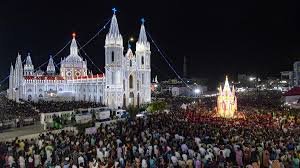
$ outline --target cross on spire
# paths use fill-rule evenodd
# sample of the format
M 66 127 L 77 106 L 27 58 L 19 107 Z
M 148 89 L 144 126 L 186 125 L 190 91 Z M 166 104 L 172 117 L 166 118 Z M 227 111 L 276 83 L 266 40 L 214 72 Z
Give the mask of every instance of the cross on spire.
M 115 14 L 117 10 L 116 8 L 112 8 L 113 14 Z
M 145 20 L 146 19 L 142 18 L 141 19 L 142 24 L 144 24 Z

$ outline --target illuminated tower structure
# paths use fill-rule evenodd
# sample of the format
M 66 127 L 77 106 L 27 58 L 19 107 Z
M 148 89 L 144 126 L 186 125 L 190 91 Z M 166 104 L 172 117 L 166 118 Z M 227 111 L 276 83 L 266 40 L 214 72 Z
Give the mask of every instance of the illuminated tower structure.
M 237 110 L 237 99 L 235 95 L 235 90 L 233 85 L 231 90 L 230 88 L 227 76 L 226 77 L 226 78 L 223 90 L 221 85 L 219 89 L 219 95 L 217 99 L 217 114 L 219 117 L 228 118 L 234 118 L 235 114 Z

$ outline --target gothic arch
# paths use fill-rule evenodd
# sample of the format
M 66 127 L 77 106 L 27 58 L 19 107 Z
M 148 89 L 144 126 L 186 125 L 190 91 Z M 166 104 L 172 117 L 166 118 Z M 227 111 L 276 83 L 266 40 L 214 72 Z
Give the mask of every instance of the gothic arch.
M 134 93 L 132 92 L 130 92 L 129 97 L 129 104 L 134 105 Z
M 137 105 L 139 108 L 140 102 L 140 96 L 138 92 L 137 99 Z
M 31 101 L 32 100 L 32 96 L 30 95 L 28 95 L 28 101 Z
M 114 55 L 114 51 L 112 51 L 111 56 L 111 60 L 113 63 L 115 58 Z
M 126 107 L 126 96 L 127 95 L 123 94 L 123 107 Z
M 141 59 L 141 64 L 144 65 L 144 56 L 142 56 Z
M 125 84 L 125 80 L 123 78 L 123 90 L 124 92 L 126 87 Z
M 133 89 L 133 76 L 131 74 L 129 77 L 129 88 L 132 89 Z

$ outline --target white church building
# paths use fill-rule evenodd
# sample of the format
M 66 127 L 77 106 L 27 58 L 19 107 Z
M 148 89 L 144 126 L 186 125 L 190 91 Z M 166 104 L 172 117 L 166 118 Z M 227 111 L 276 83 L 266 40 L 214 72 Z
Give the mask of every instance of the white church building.
M 87 68 L 87 61 L 82 58 L 79 54 L 79 50 L 77 44 L 74 33 L 70 48 L 70 54 L 66 57 L 61 59 L 59 73 L 56 69 L 52 57 L 50 57 L 46 71 L 35 70 L 29 53 L 24 64 L 19 53 L 16 59 L 15 66 L 11 65 L 9 80 L 9 87 L 7 91 L 8 98 L 17 102 L 21 100 L 32 101 L 36 101 L 43 100 L 48 101 L 52 100 L 57 101 L 85 101 L 101 103 L 112 108 L 125 107 L 131 105 L 138 106 L 141 104 L 149 103 L 151 100 L 151 87 L 150 44 L 147 39 L 144 23 L 141 26 L 138 40 L 136 44 L 136 50 L 134 54 L 129 45 L 125 54 L 122 35 L 120 34 L 117 19 L 114 12 L 111 20 L 109 32 L 107 33 L 105 41 L 105 74 L 92 75 Z

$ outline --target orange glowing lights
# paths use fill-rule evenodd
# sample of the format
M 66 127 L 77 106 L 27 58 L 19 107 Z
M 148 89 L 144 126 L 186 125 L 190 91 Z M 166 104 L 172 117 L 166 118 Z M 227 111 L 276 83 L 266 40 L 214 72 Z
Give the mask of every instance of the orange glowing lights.
M 235 114 L 237 110 L 237 99 L 235 95 L 235 90 L 233 86 L 231 90 L 230 88 L 227 76 L 226 75 L 226 79 L 223 90 L 221 86 L 220 85 L 219 91 L 219 95 L 217 101 L 217 114 L 219 117 L 228 118 L 235 118 Z

